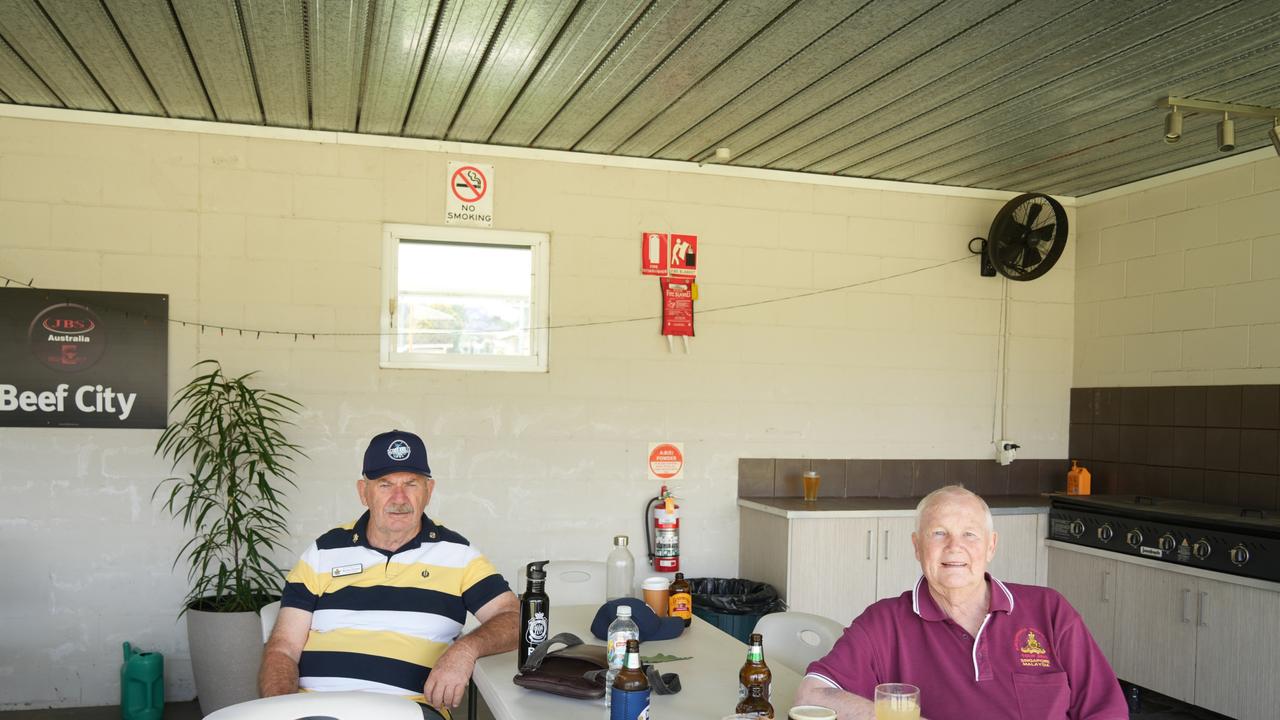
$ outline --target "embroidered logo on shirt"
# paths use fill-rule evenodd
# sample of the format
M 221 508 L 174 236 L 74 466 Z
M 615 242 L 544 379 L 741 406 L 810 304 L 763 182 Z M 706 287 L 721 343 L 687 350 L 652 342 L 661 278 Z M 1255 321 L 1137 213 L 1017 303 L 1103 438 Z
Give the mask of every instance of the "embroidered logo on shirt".
M 1034 667 L 1047 668 L 1051 667 L 1051 661 L 1049 649 L 1045 646 L 1046 640 L 1044 633 L 1034 628 L 1022 628 L 1015 634 L 1014 647 L 1018 654 L 1018 659 L 1023 667 Z

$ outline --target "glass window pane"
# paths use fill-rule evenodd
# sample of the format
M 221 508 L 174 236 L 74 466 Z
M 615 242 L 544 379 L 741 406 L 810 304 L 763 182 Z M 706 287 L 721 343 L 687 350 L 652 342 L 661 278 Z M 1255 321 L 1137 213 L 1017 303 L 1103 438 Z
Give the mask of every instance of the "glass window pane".
M 532 294 L 533 252 L 528 246 L 487 245 L 404 240 L 399 245 L 396 352 L 465 355 L 528 356 L 533 354 L 530 311 Z

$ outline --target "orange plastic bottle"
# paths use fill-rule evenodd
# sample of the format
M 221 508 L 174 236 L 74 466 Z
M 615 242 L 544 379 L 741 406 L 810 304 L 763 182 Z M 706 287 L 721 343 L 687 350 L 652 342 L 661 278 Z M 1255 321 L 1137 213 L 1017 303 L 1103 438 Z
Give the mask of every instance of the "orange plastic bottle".
M 1090 495 L 1091 475 L 1087 468 L 1078 466 L 1076 461 L 1072 459 L 1072 468 L 1069 470 L 1067 478 L 1067 494 L 1072 495 Z

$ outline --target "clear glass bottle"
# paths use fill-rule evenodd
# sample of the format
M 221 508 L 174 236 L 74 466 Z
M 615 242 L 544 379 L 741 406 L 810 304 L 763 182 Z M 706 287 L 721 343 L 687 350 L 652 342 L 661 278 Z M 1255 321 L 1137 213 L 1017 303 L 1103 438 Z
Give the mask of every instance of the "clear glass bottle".
M 627 647 L 627 640 L 639 640 L 638 626 L 632 619 L 632 610 L 630 606 L 622 605 L 617 608 L 617 616 L 611 623 L 607 632 L 607 655 L 609 663 L 606 678 L 606 691 L 605 696 L 606 708 L 610 707 L 612 696 L 611 689 L 617 675 L 622 668 L 626 659 Z
M 618 534 L 614 539 L 614 547 L 607 557 L 606 584 L 606 601 L 633 596 L 634 574 L 634 559 L 628 548 L 629 540 L 628 536 Z

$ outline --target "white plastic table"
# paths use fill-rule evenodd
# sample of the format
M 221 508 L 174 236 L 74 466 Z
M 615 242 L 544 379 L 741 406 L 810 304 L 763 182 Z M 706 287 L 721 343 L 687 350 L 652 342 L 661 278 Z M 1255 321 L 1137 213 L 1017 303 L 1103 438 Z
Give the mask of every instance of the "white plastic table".
M 656 666 L 661 673 L 678 673 L 683 689 L 675 695 L 652 695 L 650 716 L 655 720 L 685 720 L 718 719 L 733 713 L 737 701 L 738 673 L 746 658 L 747 646 L 696 616 L 678 639 L 666 641 L 646 641 L 641 644 L 641 655 L 649 656 L 661 653 L 692 659 L 660 663 Z M 515 651 L 479 659 L 472 678 L 497 720 L 601 720 L 606 717 L 603 700 L 577 700 L 522 688 L 511 682 L 517 668 Z M 552 606 L 550 633 L 572 632 L 588 644 L 604 644 L 590 633 L 590 626 L 598 606 Z M 770 664 L 772 675 L 772 702 L 776 717 L 786 718 L 800 680 L 800 675 L 778 664 Z M 765 646 L 765 659 L 767 663 L 769 648 Z

